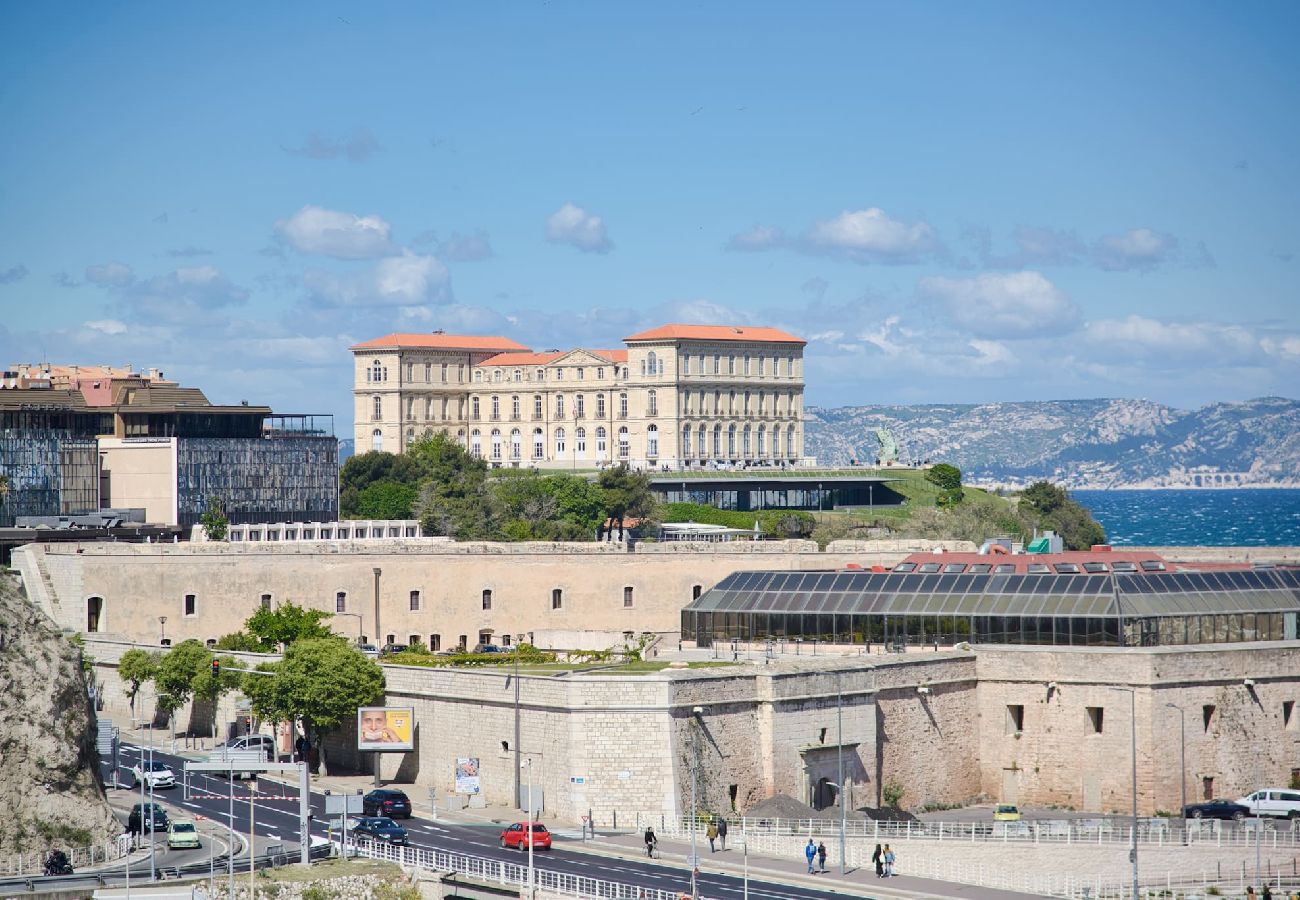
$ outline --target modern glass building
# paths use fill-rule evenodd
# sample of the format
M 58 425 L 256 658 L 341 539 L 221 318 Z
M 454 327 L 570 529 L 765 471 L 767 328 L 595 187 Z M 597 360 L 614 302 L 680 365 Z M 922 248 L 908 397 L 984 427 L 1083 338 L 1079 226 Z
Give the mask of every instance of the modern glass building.
M 1173 570 L 1161 560 L 1081 562 L 1087 553 L 1009 562 L 1007 557 L 987 557 L 979 563 L 945 561 L 945 557 L 911 558 L 891 571 L 738 572 L 728 576 L 681 611 L 681 637 L 705 647 L 721 641 L 803 640 L 842 644 L 951 645 L 957 642 L 1089 646 L 1148 646 L 1295 639 L 1300 608 L 1300 568 Z
M 715 476 L 681 477 L 650 474 L 650 488 L 666 503 L 698 503 L 726 510 L 747 511 L 771 509 L 826 510 L 855 507 L 867 508 L 900 506 L 905 498 L 889 486 L 893 478 L 850 475 L 783 473 L 776 470 L 751 469 L 733 474 L 720 473 Z

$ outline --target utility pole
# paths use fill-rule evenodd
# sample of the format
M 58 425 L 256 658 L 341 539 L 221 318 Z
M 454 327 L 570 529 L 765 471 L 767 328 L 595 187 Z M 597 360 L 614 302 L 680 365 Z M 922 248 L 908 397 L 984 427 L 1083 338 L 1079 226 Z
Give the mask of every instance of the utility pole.
M 372 571 L 374 576 L 374 616 L 376 636 L 375 636 L 374 645 L 382 649 L 384 644 L 381 626 L 380 609 L 380 579 L 382 572 L 381 567 L 374 567 Z
M 837 724 L 838 800 L 840 808 L 840 838 L 839 845 L 840 873 L 842 877 L 846 874 L 845 856 L 846 852 L 846 806 L 843 752 L 842 708 L 842 670 L 837 675 Z
M 692 731 L 691 778 L 691 891 L 692 900 L 699 900 L 698 887 L 699 860 L 697 846 L 697 831 L 698 819 L 697 796 L 698 751 L 699 731 L 702 726 L 703 707 L 697 706 L 692 709 L 695 730 Z
M 519 649 L 516 645 L 513 652 L 514 658 L 514 670 L 513 674 L 514 686 L 514 746 L 515 768 L 515 808 L 522 808 L 521 797 L 521 776 L 520 772 L 521 758 L 520 684 L 519 677 Z

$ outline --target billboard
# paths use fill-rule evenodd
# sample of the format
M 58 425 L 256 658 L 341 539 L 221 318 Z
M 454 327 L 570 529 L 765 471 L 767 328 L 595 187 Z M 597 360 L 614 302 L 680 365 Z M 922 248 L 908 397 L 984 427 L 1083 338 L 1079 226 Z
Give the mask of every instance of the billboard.
M 480 790 L 479 758 L 457 758 L 455 774 L 455 793 L 478 794 Z
M 414 709 L 410 707 L 362 707 L 357 712 L 357 746 L 359 751 L 406 751 L 414 749 Z

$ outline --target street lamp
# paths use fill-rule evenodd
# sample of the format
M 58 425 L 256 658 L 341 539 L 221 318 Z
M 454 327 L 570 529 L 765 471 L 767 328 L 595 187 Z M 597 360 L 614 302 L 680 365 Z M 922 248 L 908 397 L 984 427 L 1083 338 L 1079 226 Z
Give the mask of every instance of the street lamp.
M 1180 777 L 1181 818 L 1184 832 L 1184 839 L 1186 839 L 1186 811 L 1187 807 L 1186 788 L 1186 751 L 1185 746 L 1186 738 L 1184 709 L 1177 704 L 1166 702 L 1164 706 L 1178 710 L 1180 717 L 1180 758 L 1181 762 Z
M 697 799 L 698 741 L 698 733 L 694 733 L 692 744 L 691 777 L 691 894 L 692 900 L 698 900 L 698 883 L 699 861 L 697 847 L 697 826 L 698 822 Z M 696 705 L 692 710 L 692 715 L 697 729 L 702 727 L 702 716 L 705 708 Z
M 167 616 L 159 616 L 158 620 L 160 627 L 160 647 L 164 645 L 165 637 L 165 625 L 167 620 Z
M 1137 844 L 1138 816 L 1137 797 L 1136 738 L 1136 709 L 1135 704 L 1136 692 L 1134 688 L 1116 687 L 1111 687 L 1110 690 L 1130 693 L 1131 731 L 1131 765 L 1132 787 L 1132 826 L 1130 848 L 1130 860 L 1132 864 L 1132 883 L 1133 897 L 1138 898 L 1139 882 L 1139 874 Z
M 532 759 L 528 758 L 522 762 L 522 766 L 528 770 L 527 787 L 528 791 L 527 812 L 527 820 L 525 825 L 528 848 L 528 887 L 530 900 L 535 897 L 534 856 L 533 803 L 532 780 Z
M 519 661 L 520 653 L 518 646 L 513 647 L 514 665 L 513 677 L 514 697 L 514 744 L 515 766 L 515 808 L 522 808 L 521 795 L 521 777 L 520 773 L 521 761 L 521 737 Z

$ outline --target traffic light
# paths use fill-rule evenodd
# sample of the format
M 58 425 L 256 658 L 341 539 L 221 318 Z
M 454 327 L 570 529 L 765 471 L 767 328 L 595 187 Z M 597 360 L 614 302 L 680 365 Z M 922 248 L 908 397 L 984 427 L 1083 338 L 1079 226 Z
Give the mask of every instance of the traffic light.
M 212 678 L 216 679 L 220 677 L 220 661 L 214 658 L 211 663 Z

